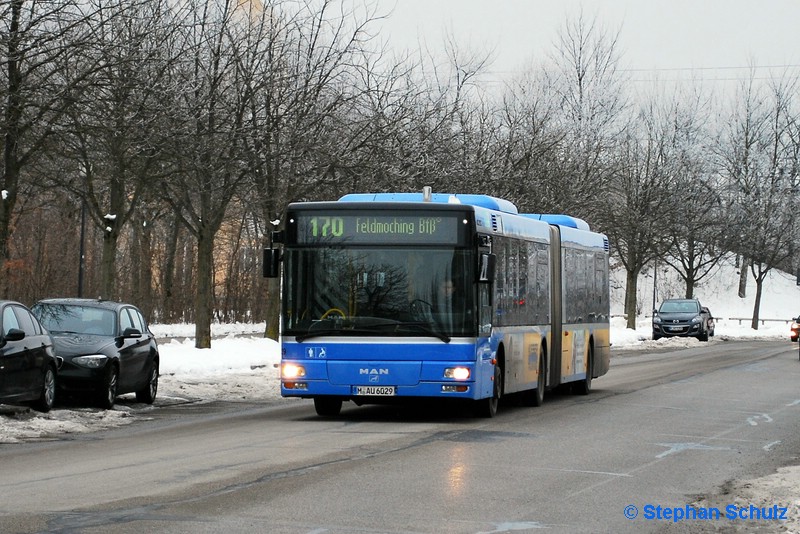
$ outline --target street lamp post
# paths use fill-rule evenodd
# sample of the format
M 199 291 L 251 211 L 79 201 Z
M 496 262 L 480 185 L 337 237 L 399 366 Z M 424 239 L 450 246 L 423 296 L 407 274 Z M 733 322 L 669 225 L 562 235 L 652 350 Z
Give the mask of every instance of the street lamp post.
M 652 302 L 652 306 L 651 310 L 656 310 L 657 294 L 657 273 L 658 271 L 657 266 L 657 262 L 654 262 L 653 273 L 653 289 Z
M 82 199 L 81 214 L 80 240 L 79 247 L 79 260 L 78 279 L 77 296 L 82 298 L 85 261 L 85 228 L 86 206 L 86 201 Z

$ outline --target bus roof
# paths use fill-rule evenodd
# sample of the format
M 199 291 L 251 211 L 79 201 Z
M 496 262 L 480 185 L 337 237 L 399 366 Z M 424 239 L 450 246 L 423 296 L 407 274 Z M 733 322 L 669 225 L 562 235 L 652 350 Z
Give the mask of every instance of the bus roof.
M 486 195 L 438 193 L 431 193 L 429 202 L 441 203 L 471 205 L 505 213 L 516 214 L 532 219 L 539 220 L 553 225 L 590 231 L 589 225 L 581 219 L 567 215 L 555 214 L 520 214 L 516 206 L 510 201 Z M 357 193 L 344 195 L 338 200 L 342 202 L 412 202 L 417 203 L 426 202 L 422 192 L 415 193 Z
M 524 217 L 530 218 L 547 222 L 550 224 L 583 230 L 590 230 L 588 223 L 581 219 L 567 215 L 555 214 L 520 214 Z
M 438 203 L 461 204 L 481 207 L 507 213 L 518 214 L 517 207 L 509 201 L 485 195 L 434 193 L 430 197 L 430 202 Z M 359 193 L 345 195 L 338 200 L 341 202 L 424 202 L 423 193 Z

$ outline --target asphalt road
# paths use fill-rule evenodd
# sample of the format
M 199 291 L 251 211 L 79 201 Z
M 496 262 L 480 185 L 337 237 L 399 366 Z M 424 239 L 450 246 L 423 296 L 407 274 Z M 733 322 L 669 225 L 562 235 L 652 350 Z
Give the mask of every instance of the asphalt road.
M 800 365 L 795 344 L 773 341 L 728 341 L 673 352 L 614 354 L 610 374 L 596 381 L 589 397 L 551 392 L 540 409 L 506 403 L 494 419 L 476 419 L 443 406 L 408 408 L 345 406 L 340 418 L 318 419 L 309 401 L 287 401 L 267 406 L 222 403 L 165 407 L 150 421 L 61 441 L 0 446 L 0 531 L 69 533 L 210 532 L 332 533 L 421 532 L 483 533 L 536 531 L 545 527 L 550 532 L 643 532 L 659 530 L 665 521 L 643 517 L 647 506 L 680 507 L 734 479 L 757 477 L 795 461 L 800 445 Z

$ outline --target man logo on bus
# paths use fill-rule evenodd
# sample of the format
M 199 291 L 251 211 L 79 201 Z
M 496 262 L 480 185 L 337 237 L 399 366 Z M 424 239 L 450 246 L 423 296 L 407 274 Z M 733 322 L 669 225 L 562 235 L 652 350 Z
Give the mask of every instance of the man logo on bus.
M 374 369 L 366 368 L 359 368 L 359 375 L 389 375 L 389 370 L 384 368 L 377 369 L 373 368 Z

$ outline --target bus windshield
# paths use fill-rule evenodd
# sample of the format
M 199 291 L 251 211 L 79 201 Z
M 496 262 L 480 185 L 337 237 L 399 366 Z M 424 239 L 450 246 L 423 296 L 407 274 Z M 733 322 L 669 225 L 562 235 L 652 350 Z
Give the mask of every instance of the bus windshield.
M 288 289 L 283 305 L 283 319 L 284 335 L 297 336 L 298 341 L 315 336 L 432 336 L 447 342 L 454 336 L 475 336 L 477 321 L 473 312 L 476 289 L 474 270 L 475 259 L 473 252 L 452 247 L 433 248 L 365 247 L 323 248 L 315 247 L 287 249 L 285 259 L 285 285 Z

